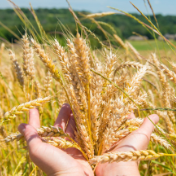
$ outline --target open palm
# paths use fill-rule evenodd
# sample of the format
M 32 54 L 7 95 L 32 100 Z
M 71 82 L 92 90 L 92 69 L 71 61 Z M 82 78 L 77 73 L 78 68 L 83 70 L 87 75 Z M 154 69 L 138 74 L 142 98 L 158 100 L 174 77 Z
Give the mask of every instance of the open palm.
M 124 152 L 142 150 L 146 150 L 148 146 L 150 139 L 150 137 L 154 129 L 154 124 L 157 124 L 158 120 L 159 122 L 159 117 L 155 114 L 153 114 L 148 117 L 145 118 L 143 123 L 140 128 L 139 128 L 123 139 L 121 140 L 114 146 L 117 146 L 110 151 L 113 152 Z M 99 176 L 105 176 L 109 175 L 114 176 L 120 175 L 131 176 L 140 176 L 138 165 L 139 163 L 135 161 L 131 161 L 127 162 L 121 162 L 115 163 L 117 162 L 109 163 L 99 164 L 96 169 L 96 175 Z M 129 115 L 129 119 L 135 118 L 134 114 L 133 113 Z
M 40 123 L 38 110 L 36 109 L 32 109 L 29 113 L 29 124 L 20 124 L 18 128 L 20 132 L 24 135 L 27 142 L 28 147 L 31 160 L 49 176 L 70 176 L 68 175 L 75 176 L 92 176 L 94 175 L 92 170 L 89 164 L 82 155 L 81 152 L 74 148 L 70 148 L 65 150 L 62 150 L 51 145 L 46 143 L 42 142 L 41 138 L 39 137 L 36 129 L 40 128 Z M 65 103 L 62 107 L 54 126 L 59 127 L 60 127 L 74 139 L 74 132 L 75 124 L 73 116 L 69 105 Z M 66 126 L 67 122 L 69 124 Z
M 40 126 L 39 114 L 37 109 L 31 109 L 29 115 L 29 124 L 19 124 L 19 131 L 24 135 L 28 145 L 30 156 L 33 162 L 40 168 L 49 176 L 93 176 L 94 174 L 89 164 L 85 159 L 79 150 L 74 148 L 70 148 L 65 150 L 62 150 L 51 145 L 43 142 L 42 141 L 37 132 L 36 129 L 41 127 Z M 140 150 L 144 150 L 147 148 L 150 138 L 150 136 L 155 126 L 149 121 L 152 120 L 156 124 L 159 120 L 158 116 L 153 114 L 153 115 L 149 116 L 150 120 L 146 118 L 140 128 L 133 132 L 128 136 L 120 141 L 113 150 L 114 152 L 123 151 Z M 139 176 L 138 164 L 134 161 L 130 162 L 109 163 L 99 164 L 96 168 L 96 176 L 104 176 L 109 175 L 114 176 L 118 174 L 124 175 L 132 175 Z M 75 122 L 69 105 L 65 103 L 62 107 L 54 126 L 62 128 L 64 132 L 70 135 L 74 139 Z M 134 114 L 131 114 L 129 118 L 135 118 Z

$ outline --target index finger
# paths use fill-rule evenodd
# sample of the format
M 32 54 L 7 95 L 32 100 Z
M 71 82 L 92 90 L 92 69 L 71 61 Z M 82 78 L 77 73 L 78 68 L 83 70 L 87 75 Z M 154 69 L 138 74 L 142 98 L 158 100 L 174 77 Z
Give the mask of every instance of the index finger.
M 63 104 L 58 116 L 55 122 L 54 126 L 56 127 L 60 127 L 65 131 L 67 123 L 69 120 L 71 115 L 71 111 L 72 112 L 69 104 Z
M 33 108 L 35 109 L 30 109 L 29 114 L 29 125 L 30 125 L 36 129 L 40 128 L 40 121 L 39 116 L 39 112 L 37 108 Z

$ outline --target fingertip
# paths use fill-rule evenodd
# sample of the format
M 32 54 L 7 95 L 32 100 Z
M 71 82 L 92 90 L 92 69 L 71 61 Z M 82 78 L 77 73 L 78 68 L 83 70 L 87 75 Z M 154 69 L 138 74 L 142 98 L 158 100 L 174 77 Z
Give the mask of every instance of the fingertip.
M 70 108 L 70 105 L 67 103 L 65 103 L 61 106 L 64 107 Z
M 34 116 L 32 115 L 39 116 L 39 112 L 37 108 L 32 108 L 34 109 L 30 109 L 29 112 L 29 116 Z
M 66 111 L 71 114 L 72 113 L 71 108 L 71 106 L 67 103 L 65 103 L 63 104 L 61 110 L 62 108 L 65 112 Z
M 151 115 L 145 118 L 143 123 L 139 129 L 138 131 L 139 131 L 146 134 L 148 137 L 149 139 L 154 129 L 154 125 L 158 123 L 159 119 L 158 115 L 154 114 Z
M 130 113 L 127 118 L 130 119 L 136 118 L 135 117 L 134 113 Z
M 157 124 L 159 120 L 159 116 L 157 114 L 153 114 L 149 116 L 150 120 L 151 120 L 155 123 L 153 124 Z
M 25 129 L 27 124 L 23 123 L 19 125 L 18 128 L 19 132 L 24 135 Z
M 69 104 L 66 103 L 62 105 L 61 109 L 57 118 L 55 122 L 54 126 L 59 127 L 63 129 L 65 132 L 66 126 L 66 125 L 68 122 L 70 118 L 71 114 L 72 113 L 71 108 Z
M 74 140 L 75 136 L 75 133 L 76 125 L 73 114 L 71 114 L 70 119 L 68 123 L 67 127 L 65 131 L 68 135 L 69 133 L 69 137 L 70 135 Z
M 30 109 L 29 112 L 29 125 L 30 125 L 35 128 L 35 129 L 40 128 L 40 121 L 39 116 L 39 112 L 37 108 L 33 108 L 35 109 Z
M 150 126 L 151 124 L 154 128 L 154 124 L 155 125 L 158 123 L 159 119 L 159 118 L 157 114 L 153 114 L 145 118 L 143 124 L 146 124 Z
M 36 145 L 40 143 L 38 142 L 42 142 L 36 130 L 36 129 L 31 126 L 27 124 L 20 124 L 18 127 L 18 129 L 23 136 L 24 136 L 26 141 L 27 141 L 28 147 L 30 148 L 34 146 L 35 143 Z

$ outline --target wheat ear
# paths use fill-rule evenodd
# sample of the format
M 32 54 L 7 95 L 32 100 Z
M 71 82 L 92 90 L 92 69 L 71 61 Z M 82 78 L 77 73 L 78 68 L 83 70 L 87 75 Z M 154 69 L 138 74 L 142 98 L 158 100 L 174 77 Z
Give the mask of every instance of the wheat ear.
M 151 136 L 150 140 L 154 143 L 156 143 L 161 144 L 159 145 L 166 147 L 164 148 L 170 149 L 171 147 L 171 145 L 165 140 L 161 137 L 157 135 L 154 133 L 152 133 Z
M 18 81 L 23 88 L 24 88 L 24 77 L 23 72 L 16 58 L 15 59 L 15 54 L 11 51 L 13 50 L 9 50 L 9 54 L 10 58 L 11 59 L 13 64 L 13 68 L 15 69 Z
M 9 120 L 17 117 L 16 116 L 16 115 L 24 113 L 22 112 L 25 111 L 29 111 L 27 110 L 32 109 L 37 106 L 41 106 L 41 104 L 42 104 L 49 101 L 50 99 L 50 97 L 47 97 L 43 98 L 39 98 L 25 103 L 21 104 L 20 105 L 13 108 L 9 111 L 5 113 L 3 120 Z
M 49 126 L 51 127 L 42 126 L 42 127 L 37 129 L 37 132 L 39 136 L 44 137 L 65 137 L 70 138 L 70 136 L 66 133 L 64 133 L 62 129 L 59 127 Z M 23 138 L 23 135 L 19 133 L 14 133 L 10 135 L 5 138 L 4 141 L 8 143 L 9 142 L 16 140 L 19 140 Z
M 77 143 L 73 141 L 69 141 L 63 138 L 49 137 L 42 137 L 42 139 L 43 141 L 52 145 L 59 148 L 64 149 L 71 148 L 75 148 L 79 150 L 80 150 L 84 157 L 88 160 L 87 156 L 86 155 L 81 148 Z
M 69 75 L 69 61 L 67 55 L 67 54 L 64 49 L 55 38 L 55 43 L 54 41 L 53 45 L 55 49 L 55 51 L 57 55 L 57 57 L 61 65 L 62 70 L 66 77 Z
M 83 150 L 84 150 L 88 157 L 88 158 L 92 158 L 94 154 L 93 148 L 93 144 L 90 138 L 89 131 L 88 133 L 88 128 L 86 119 L 86 115 L 83 113 L 81 111 L 78 103 L 72 88 L 71 87 L 70 91 L 72 99 L 73 107 L 74 112 L 73 112 L 76 124 L 78 137 L 79 137 L 78 140 L 80 146 L 83 146 Z
M 127 129 L 122 129 L 124 130 L 120 130 L 118 131 L 113 133 L 110 139 L 106 138 L 108 139 L 105 138 L 103 145 L 103 151 L 109 150 L 112 146 L 113 144 L 118 142 L 123 138 L 130 134 L 130 131 Z
M 109 162 L 119 162 L 124 161 L 122 162 L 133 161 L 138 161 L 149 160 L 156 159 L 162 156 L 164 156 L 163 152 L 158 154 L 156 153 L 152 150 L 140 150 L 138 151 L 121 152 L 114 153 L 116 152 L 111 152 L 104 154 L 100 156 L 97 156 L 89 160 L 89 163 L 92 164 L 102 163 Z
M 87 103 L 85 95 L 85 91 L 84 86 L 83 86 L 79 76 L 76 68 L 77 66 L 77 61 L 76 57 L 77 57 L 76 51 L 73 43 L 68 39 L 67 42 L 67 46 L 68 44 L 71 54 L 71 55 L 69 59 L 70 66 L 69 67 L 70 74 L 69 75 L 69 79 L 72 83 L 72 84 L 77 101 L 82 111 L 86 114 L 87 108 Z
M 57 70 L 54 64 L 50 58 L 45 54 L 45 52 L 37 42 L 33 39 L 31 39 L 31 41 L 33 45 L 34 49 L 39 56 L 42 61 L 48 69 L 54 78 L 55 79 L 59 82 L 61 82 L 60 74 L 59 73 L 58 68 Z
M 132 97 L 136 96 L 136 92 L 137 93 L 140 86 L 141 81 L 143 77 L 146 73 L 147 69 L 147 65 L 145 65 L 135 74 L 130 82 L 130 84 L 127 88 L 126 92 L 127 92 L 129 96 L 134 96 Z
M 169 69 L 168 67 L 163 64 L 161 64 L 161 68 L 166 75 L 168 76 L 170 80 L 174 82 L 176 85 L 176 74 Z
M 157 73 L 161 82 L 163 90 L 163 98 L 164 106 L 168 108 L 171 108 L 170 97 L 169 99 L 171 91 L 169 83 L 166 81 L 166 77 L 163 72 L 160 68 L 160 64 L 156 56 L 157 55 L 153 53 L 152 56 L 153 63 L 154 63 L 157 68 Z M 175 123 L 175 116 L 173 112 L 171 111 L 169 111 L 168 114 L 169 117 L 172 122 Z M 165 122 L 169 124 L 171 122 Z M 166 120 L 168 120 L 167 118 Z
M 46 76 L 44 80 L 44 91 L 46 96 L 49 96 L 50 95 L 51 85 L 52 80 L 51 73 L 48 71 Z
M 127 61 L 127 62 L 121 64 L 115 69 L 114 74 L 121 69 L 128 67 L 130 67 L 138 69 L 142 68 L 144 65 L 143 65 L 138 62 L 131 61 Z
M 76 68 L 79 75 L 80 79 L 82 82 L 85 88 L 86 94 L 88 97 L 89 86 L 88 88 L 90 81 L 90 73 L 89 56 L 89 49 L 87 45 L 85 40 L 84 39 L 80 37 L 79 33 L 77 33 L 77 36 L 73 41 L 75 47 L 77 58 L 76 56 L 77 61 L 77 65 L 76 65 L 77 67 Z
M 138 118 L 132 118 L 134 119 L 130 119 L 126 121 L 125 126 L 128 127 L 137 126 L 135 127 L 140 127 L 144 121 L 144 119 Z M 163 134 L 167 134 L 166 133 L 160 126 L 156 125 L 156 127 L 154 127 L 154 131 L 157 133 L 159 133 L 159 132 Z
M 41 94 L 41 88 L 40 83 L 36 80 L 34 83 L 34 90 L 36 100 L 37 98 L 41 98 L 42 97 Z
M 75 144 L 71 142 L 66 140 L 67 139 L 59 138 L 51 137 L 53 138 L 49 137 L 42 137 L 43 141 L 52 145 L 56 147 L 64 149 L 71 148 L 77 148 L 79 147 Z
M 23 38 L 23 70 L 26 76 L 27 76 L 31 79 L 34 79 L 35 75 L 34 61 L 33 56 L 33 51 L 31 47 L 30 46 L 30 45 L 27 35 L 24 35 Z

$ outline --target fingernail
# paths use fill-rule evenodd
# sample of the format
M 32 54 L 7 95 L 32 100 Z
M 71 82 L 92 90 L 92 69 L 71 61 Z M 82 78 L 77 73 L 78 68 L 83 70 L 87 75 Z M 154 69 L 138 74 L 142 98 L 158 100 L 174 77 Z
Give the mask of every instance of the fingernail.
M 24 134 L 26 127 L 25 129 L 26 125 L 27 124 L 21 124 L 18 126 L 18 131 L 19 129 L 20 133 Z

